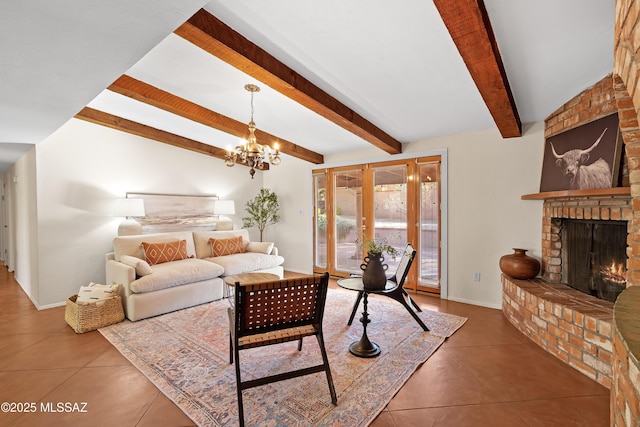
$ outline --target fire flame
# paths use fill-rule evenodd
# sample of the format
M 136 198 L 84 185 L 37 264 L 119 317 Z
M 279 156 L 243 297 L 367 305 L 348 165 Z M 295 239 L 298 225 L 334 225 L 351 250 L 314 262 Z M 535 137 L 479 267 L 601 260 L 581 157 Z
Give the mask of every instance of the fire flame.
M 605 266 L 601 267 L 601 273 L 607 280 L 621 284 L 626 283 L 626 278 L 627 272 L 625 268 L 624 263 L 616 263 L 614 259 L 609 267 Z
M 612 263 L 609 269 L 610 272 L 618 276 L 626 276 L 626 272 L 622 263 L 618 264 L 614 261 L 612 261 Z

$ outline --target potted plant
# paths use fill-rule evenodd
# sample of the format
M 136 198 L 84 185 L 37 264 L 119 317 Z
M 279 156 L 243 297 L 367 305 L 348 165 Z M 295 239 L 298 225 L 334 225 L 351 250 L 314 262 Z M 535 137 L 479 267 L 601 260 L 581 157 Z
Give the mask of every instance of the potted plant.
M 279 204 L 277 196 L 273 191 L 265 188 L 261 188 L 259 194 L 257 195 L 246 203 L 246 208 L 247 216 L 242 218 L 243 222 L 243 228 L 258 227 L 261 243 L 263 240 L 263 234 L 264 230 L 268 225 L 277 223 L 280 219 L 278 211 L 279 211 Z
M 380 290 L 385 288 L 387 280 L 386 276 L 387 264 L 383 264 L 384 258 L 381 253 L 386 252 L 394 259 L 400 252 L 388 243 L 386 239 L 372 239 L 364 234 L 362 240 L 357 238 L 356 243 L 359 248 L 367 251 L 367 255 L 360 267 L 363 271 L 363 284 L 366 289 Z
M 366 250 L 368 254 L 381 254 L 385 252 L 390 255 L 394 260 L 396 256 L 400 255 L 400 251 L 399 251 L 388 243 L 387 239 L 371 239 L 365 234 L 362 239 L 357 239 L 355 242 L 360 250 Z

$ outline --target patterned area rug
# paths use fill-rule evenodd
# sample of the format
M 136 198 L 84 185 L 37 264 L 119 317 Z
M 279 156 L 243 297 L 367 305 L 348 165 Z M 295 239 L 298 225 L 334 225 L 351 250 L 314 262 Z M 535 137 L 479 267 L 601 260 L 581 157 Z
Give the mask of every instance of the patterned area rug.
M 389 299 L 369 298 L 368 310 L 371 322 L 367 328 L 369 339 L 381 346 L 382 352 L 377 358 L 366 359 L 353 356 L 348 350 L 349 344 L 360 339 L 362 328 L 358 315 L 350 328 L 346 324 L 357 293 L 330 289 L 328 294 L 323 325 L 326 345 L 338 401 L 338 406 L 332 406 L 325 373 L 319 373 L 243 391 L 246 426 L 366 426 L 377 416 L 416 369 L 429 358 L 444 341 L 463 325 L 466 318 L 425 310 L 419 315 L 431 332 L 423 332 L 402 305 Z M 199 426 L 238 426 L 235 368 L 229 362 L 228 301 L 222 300 L 136 322 L 125 322 L 100 329 L 101 333 L 169 398 L 174 402 Z M 320 352 L 315 337 L 304 338 L 302 352 L 297 352 L 297 341 L 240 352 L 243 380 L 321 363 Z

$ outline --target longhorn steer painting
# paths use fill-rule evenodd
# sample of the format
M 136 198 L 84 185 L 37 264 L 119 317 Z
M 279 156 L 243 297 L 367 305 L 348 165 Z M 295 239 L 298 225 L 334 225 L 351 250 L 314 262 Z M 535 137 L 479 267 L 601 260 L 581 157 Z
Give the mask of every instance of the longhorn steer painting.
M 617 114 L 613 114 L 546 139 L 540 192 L 602 188 L 609 188 L 617 185 L 622 144 L 620 136 L 618 118 Z

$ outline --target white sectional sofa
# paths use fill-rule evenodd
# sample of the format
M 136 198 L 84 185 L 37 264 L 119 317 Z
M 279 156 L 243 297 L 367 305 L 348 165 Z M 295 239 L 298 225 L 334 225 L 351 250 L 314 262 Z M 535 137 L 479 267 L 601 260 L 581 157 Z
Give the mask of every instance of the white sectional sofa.
M 116 237 L 113 242 L 114 252 L 106 254 L 106 284 L 120 284 L 125 314 L 128 319 L 134 321 L 212 301 L 222 298 L 224 291 L 223 277 L 248 272 L 273 273 L 282 279 L 284 258 L 278 255 L 278 249 L 271 242 L 250 242 L 247 229 L 222 231 L 187 231 Z

